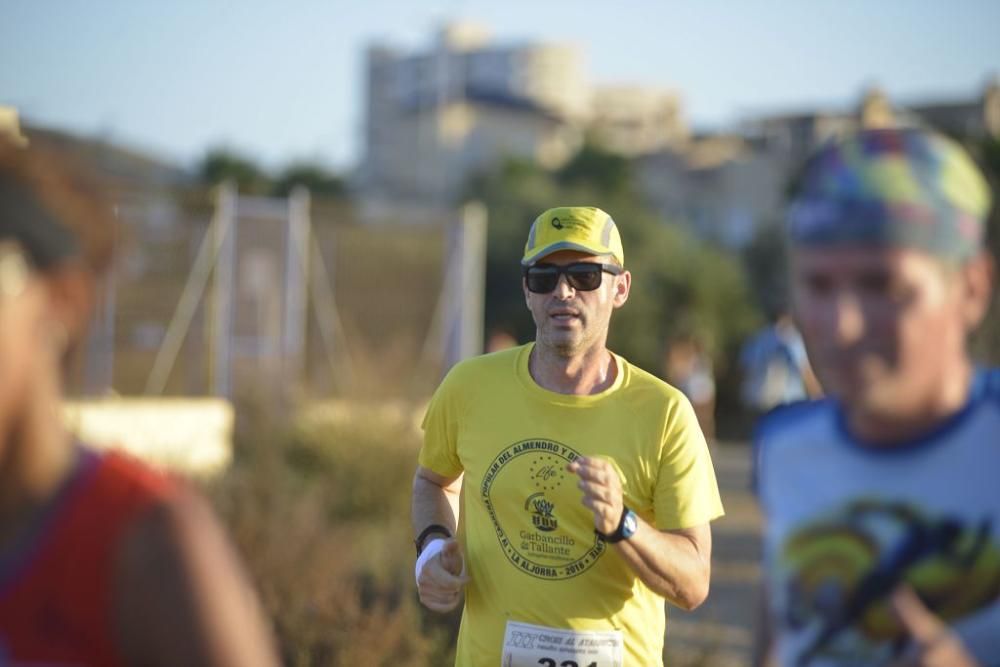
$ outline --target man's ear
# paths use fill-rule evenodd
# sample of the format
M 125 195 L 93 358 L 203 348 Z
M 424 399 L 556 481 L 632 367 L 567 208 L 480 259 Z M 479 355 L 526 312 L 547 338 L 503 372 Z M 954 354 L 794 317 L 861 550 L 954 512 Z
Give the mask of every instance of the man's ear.
M 982 322 L 990 306 L 995 272 L 995 263 L 991 255 L 985 251 L 963 264 L 960 270 L 960 287 L 963 291 L 962 310 L 961 314 L 968 331 L 972 333 Z
M 87 328 L 94 298 L 95 280 L 91 272 L 77 262 L 68 262 L 63 265 L 46 271 L 43 278 L 49 297 L 49 320 L 55 329 L 59 329 L 66 339 L 63 344 L 70 346 L 82 338 Z
M 613 304 L 615 308 L 620 308 L 626 303 L 630 292 L 631 280 L 631 275 L 629 271 L 624 271 L 622 274 L 616 277 L 613 298 Z

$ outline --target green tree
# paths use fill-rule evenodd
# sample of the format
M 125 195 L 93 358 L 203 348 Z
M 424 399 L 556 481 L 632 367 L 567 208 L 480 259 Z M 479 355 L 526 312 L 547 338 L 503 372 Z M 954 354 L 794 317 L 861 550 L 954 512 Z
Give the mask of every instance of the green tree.
M 790 307 L 789 279 L 788 275 L 789 271 L 786 234 L 783 224 L 779 222 L 772 222 L 761 226 L 750 242 L 742 251 L 742 257 L 751 289 L 758 305 L 766 316 L 771 317 Z
M 314 195 L 334 197 L 343 197 L 346 193 L 346 185 L 341 177 L 318 164 L 310 162 L 296 162 L 285 168 L 275 180 L 272 192 L 275 196 L 287 197 L 296 186 L 302 186 L 306 188 Z
M 995 260 L 1000 262 L 1000 138 L 987 137 L 974 141 L 965 141 L 966 145 L 977 159 L 991 187 L 993 198 L 993 205 L 987 221 L 986 239 L 987 245 Z M 993 364 L 1000 364 L 1000 290 L 994 287 L 992 306 L 983 325 L 973 340 L 973 349 L 977 360 Z
M 596 205 L 615 217 L 623 237 L 626 265 L 635 277 L 629 302 L 615 317 L 609 345 L 634 362 L 655 373 L 660 373 L 665 342 L 673 335 L 695 331 L 712 352 L 719 370 L 728 370 L 734 349 L 760 319 L 749 293 L 739 258 L 704 244 L 681 225 L 653 214 L 632 193 L 636 190 L 627 159 L 592 147 L 586 147 L 562 169 L 552 174 L 526 161 L 509 161 L 471 181 L 467 195 L 485 202 L 490 214 L 487 258 L 486 329 L 503 328 L 514 332 L 520 341 L 534 337 L 534 326 L 524 304 L 519 265 L 530 222 L 544 209 L 560 205 Z
M 565 186 L 596 190 L 607 196 L 620 196 L 633 194 L 634 184 L 630 161 L 625 157 L 594 144 L 586 143 L 569 162 L 556 172 L 556 178 L 559 183 Z
M 226 148 L 214 148 L 209 151 L 202 160 L 198 167 L 198 173 L 202 182 L 208 185 L 217 185 L 225 181 L 233 181 L 241 193 L 256 194 L 267 194 L 272 188 L 270 179 L 266 173 L 249 158 L 239 153 Z

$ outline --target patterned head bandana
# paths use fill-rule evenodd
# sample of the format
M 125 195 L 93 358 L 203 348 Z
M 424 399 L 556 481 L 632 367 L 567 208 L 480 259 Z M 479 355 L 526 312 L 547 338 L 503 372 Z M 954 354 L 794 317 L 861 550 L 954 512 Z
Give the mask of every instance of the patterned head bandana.
M 981 248 L 990 200 L 990 191 L 983 177 L 967 154 L 954 142 L 939 135 L 912 127 L 861 131 L 823 145 L 806 163 L 788 212 L 789 235 L 793 244 L 801 246 L 844 245 L 867 245 L 908 247 L 920 249 L 942 258 L 960 260 L 970 257 Z

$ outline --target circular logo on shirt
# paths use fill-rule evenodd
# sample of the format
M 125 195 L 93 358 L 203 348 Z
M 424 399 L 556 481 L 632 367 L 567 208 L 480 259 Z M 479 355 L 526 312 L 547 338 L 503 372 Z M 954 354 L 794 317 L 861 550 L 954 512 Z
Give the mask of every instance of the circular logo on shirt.
M 886 593 L 903 584 L 910 585 L 930 611 L 949 624 L 994 602 L 1000 594 L 1000 552 L 989 516 L 971 520 L 967 517 L 929 514 L 916 505 L 872 497 L 856 499 L 831 514 L 802 523 L 784 539 L 778 562 L 782 578 L 779 594 L 784 607 L 783 620 L 791 631 L 798 632 L 820 625 L 826 629 L 799 658 L 803 664 L 818 656 L 845 656 L 850 648 L 859 651 L 857 662 L 869 661 L 881 645 L 906 639 L 906 633 L 890 609 Z M 858 637 L 868 643 L 856 644 Z
M 593 566 L 606 549 L 606 544 L 590 531 L 586 539 L 580 539 L 580 526 L 574 531 L 567 530 L 566 519 L 575 515 L 578 525 L 581 517 L 589 516 L 589 512 L 580 504 L 575 475 L 565 470 L 566 465 L 580 456 L 578 452 L 558 442 L 542 439 L 530 439 L 513 444 L 500 451 L 489 467 L 480 487 L 481 497 L 492 522 L 502 550 L 510 563 L 525 573 L 538 578 L 556 580 L 574 577 Z M 516 506 L 509 502 L 511 491 L 523 493 L 523 497 Z

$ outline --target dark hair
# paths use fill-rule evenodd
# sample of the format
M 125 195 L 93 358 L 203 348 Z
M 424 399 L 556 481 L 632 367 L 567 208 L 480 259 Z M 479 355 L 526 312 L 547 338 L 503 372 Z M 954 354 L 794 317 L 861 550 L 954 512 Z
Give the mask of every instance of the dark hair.
M 107 191 L 73 159 L 66 155 L 34 147 L 18 148 L 0 138 L 0 240 L 12 240 L 19 243 L 36 269 L 44 272 L 68 261 L 77 261 L 95 274 L 101 274 L 110 266 L 115 242 L 115 221 Z

